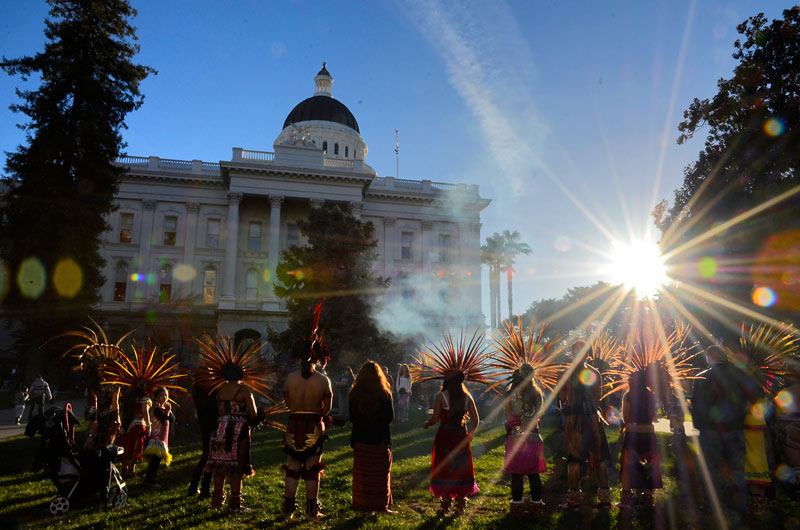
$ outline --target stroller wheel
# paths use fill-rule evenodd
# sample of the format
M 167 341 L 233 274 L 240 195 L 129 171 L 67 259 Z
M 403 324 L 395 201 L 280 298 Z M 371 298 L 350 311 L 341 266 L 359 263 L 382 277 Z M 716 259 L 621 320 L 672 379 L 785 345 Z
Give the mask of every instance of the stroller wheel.
M 56 515 L 60 515 L 65 513 L 69 510 L 70 504 L 68 498 L 59 496 L 51 501 L 49 508 L 51 514 Z
M 109 492 L 108 499 L 108 503 L 112 505 L 116 509 L 120 509 L 125 507 L 127 503 L 127 497 L 128 499 L 127 491 L 122 490 L 117 486 L 111 488 Z

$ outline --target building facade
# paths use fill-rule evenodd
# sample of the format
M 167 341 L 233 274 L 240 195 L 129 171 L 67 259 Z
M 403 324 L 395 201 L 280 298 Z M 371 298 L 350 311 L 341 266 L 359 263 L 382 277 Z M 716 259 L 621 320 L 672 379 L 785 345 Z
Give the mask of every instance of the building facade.
M 353 114 L 331 94 L 332 78 L 324 66 L 315 78 L 315 95 L 299 103 L 289 114 L 271 152 L 233 148 L 230 161 L 211 162 L 128 156 L 118 161 L 126 170 L 116 198 L 118 208 L 111 214 L 102 252 L 107 262 L 100 310 L 110 327 L 129 329 L 143 319 L 150 325 L 165 325 L 164 315 L 177 315 L 189 311 L 208 328 L 218 327 L 231 335 L 264 337 L 268 326 L 284 330 L 288 313 L 273 291 L 274 272 L 282 250 L 305 241 L 296 223 L 307 216 L 309 209 L 328 203 L 348 204 L 354 215 L 374 224 L 380 257 L 375 266 L 376 274 L 393 279 L 385 300 L 388 328 L 398 315 L 413 310 L 432 326 L 482 326 L 480 270 L 480 213 L 491 202 L 479 196 L 478 186 L 381 177 L 365 162 L 368 151 Z M 392 330 L 403 334 L 407 329 Z

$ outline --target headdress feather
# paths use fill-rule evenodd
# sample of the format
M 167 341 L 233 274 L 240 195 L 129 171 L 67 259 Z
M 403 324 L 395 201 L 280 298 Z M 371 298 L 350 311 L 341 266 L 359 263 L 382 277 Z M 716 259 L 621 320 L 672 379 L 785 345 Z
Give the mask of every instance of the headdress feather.
M 777 325 L 761 324 L 757 326 L 751 324 L 748 329 L 742 324 L 738 347 L 735 352 L 743 354 L 750 372 L 768 395 L 773 395 L 779 391 L 791 374 L 789 363 L 793 360 L 798 362 L 798 351 L 800 351 L 800 339 L 796 328 L 788 324 Z M 729 353 L 736 357 L 734 350 L 729 348 Z
M 420 382 L 445 378 L 452 374 L 460 372 L 464 376 L 464 380 L 489 385 L 492 378 L 488 348 L 484 343 L 484 334 L 477 328 L 469 340 L 463 329 L 457 342 L 453 338 L 450 332 L 443 331 L 441 341 L 437 344 L 433 343 L 424 345 L 418 348 L 411 371 L 414 380 Z
M 187 390 L 178 382 L 187 375 L 180 371 L 180 364 L 174 361 L 175 355 L 162 355 L 154 344 L 149 343 L 144 346 L 140 347 L 134 342 L 131 347 L 131 355 L 122 353 L 109 365 L 105 367 L 104 372 L 106 380 L 102 384 L 116 384 L 146 395 L 152 394 L 158 387 L 163 387 L 171 391 L 183 392 Z
M 195 381 L 210 393 L 222 386 L 227 380 L 223 375 L 223 369 L 227 366 L 234 366 L 241 370 L 243 383 L 252 390 L 263 395 L 267 396 L 271 388 L 267 381 L 267 377 L 272 373 L 272 369 L 261 359 L 260 352 L 264 347 L 264 343 L 254 342 L 246 347 L 243 343 L 234 349 L 234 342 L 230 336 L 218 331 L 214 339 L 207 335 L 202 339 L 194 339 L 199 348 L 200 359 Z

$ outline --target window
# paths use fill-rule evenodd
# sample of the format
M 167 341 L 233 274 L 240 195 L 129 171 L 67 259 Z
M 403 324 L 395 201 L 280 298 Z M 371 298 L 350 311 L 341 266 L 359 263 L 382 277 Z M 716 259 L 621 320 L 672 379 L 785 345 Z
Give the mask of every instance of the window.
M 354 148 L 353 157 L 355 159 L 357 159 L 357 154 L 358 152 L 356 148 Z
M 130 213 L 121 213 L 120 216 L 120 220 L 119 243 L 130 243 L 132 239 L 132 232 L 133 226 L 134 214 Z
M 401 232 L 401 259 L 406 260 L 411 260 L 412 258 L 413 232 Z
M 174 246 L 176 241 L 177 223 L 177 216 L 165 216 L 164 220 L 163 233 L 163 245 L 168 246 Z
M 113 301 L 126 301 L 126 296 L 128 275 L 127 270 L 127 263 L 123 261 L 120 261 L 117 266 L 115 277 Z
M 216 274 L 216 269 L 210 268 L 205 270 L 204 274 L 203 289 L 203 304 L 215 304 Z
M 287 249 L 293 245 L 299 245 L 299 230 L 297 225 L 293 224 L 287 224 Z
M 171 298 L 172 272 L 171 264 L 165 263 L 161 266 L 159 277 L 159 303 L 166 303 L 170 302 Z
M 248 232 L 248 250 L 253 251 L 259 251 L 261 248 L 261 228 L 262 226 L 260 222 L 250 222 Z
M 246 300 L 256 300 L 257 298 L 258 277 L 258 273 L 255 269 L 251 269 L 247 271 L 246 278 Z
M 439 234 L 439 263 L 449 263 L 449 258 L 450 236 L 445 234 Z
M 219 248 L 219 243 L 220 219 L 208 219 L 207 224 L 207 237 L 206 246 L 209 248 Z
M 348 157 L 349 147 L 350 146 L 345 146 L 345 155 L 343 155 L 347 158 Z
M 339 153 L 339 145 L 340 144 L 336 143 L 334 145 L 334 155 L 338 155 Z
M 328 150 L 328 145 L 327 141 L 323 141 L 322 147 L 324 154 L 327 154 Z

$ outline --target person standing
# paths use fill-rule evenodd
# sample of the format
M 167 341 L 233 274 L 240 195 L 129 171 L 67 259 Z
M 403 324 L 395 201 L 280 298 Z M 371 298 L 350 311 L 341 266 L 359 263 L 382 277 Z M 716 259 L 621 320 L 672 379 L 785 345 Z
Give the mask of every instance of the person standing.
M 398 402 L 398 422 L 403 423 L 408 421 L 408 413 L 410 400 L 412 393 L 412 380 L 409 369 L 408 364 L 401 364 L 395 382 L 395 390 Z
M 209 455 L 210 439 L 216 429 L 218 418 L 218 411 L 216 395 L 216 390 L 210 393 L 195 380 L 192 390 L 192 397 L 200 429 L 202 450 L 200 459 L 194 469 L 188 492 L 188 496 L 198 495 L 198 500 L 205 500 L 211 496 L 211 482 L 213 478 L 213 472 L 205 470 Z
M 562 508 L 576 510 L 583 504 L 583 493 L 581 489 L 581 481 L 585 471 L 596 474 L 598 481 L 598 508 L 609 508 L 611 504 L 611 492 L 609 487 L 608 468 L 610 464 L 611 456 L 599 410 L 602 384 L 602 376 L 597 370 L 586 363 L 590 348 L 582 341 L 577 341 L 572 345 L 573 369 L 559 395 L 562 405 L 562 412 L 565 416 L 564 437 L 567 459 L 568 490 L 565 502 L 561 504 Z
M 28 387 L 22 384 L 19 389 L 15 394 L 13 399 L 13 403 L 15 408 L 16 418 L 16 425 L 20 425 L 22 417 L 24 414 L 25 406 L 29 399 Z
M 379 365 L 369 360 L 360 369 L 349 395 L 349 408 L 352 431 L 350 441 L 353 452 L 353 488 L 352 509 L 357 511 L 376 512 L 387 514 L 395 514 L 390 508 L 393 503 L 391 491 L 391 471 L 392 461 L 390 425 L 394 418 L 391 389 Z
M 546 471 L 546 464 L 543 441 L 539 433 L 539 419 L 542 413 L 543 395 L 534 378 L 534 368 L 529 364 L 524 364 L 513 372 L 511 383 L 504 404 L 506 435 L 504 464 L 503 471 L 511 475 L 511 487 L 512 499 L 510 509 L 511 515 L 520 515 L 525 513 L 525 505 L 523 500 L 524 478 L 528 477 L 530 488 L 530 501 L 528 509 L 533 515 L 540 515 L 544 507 L 540 474 Z
M 39 373 L 29 387 L 29 396 L 30 410 L 28 419 L 29 423 L 33 417 L 43 414 L 45 403 L 52 400 L 52 395 L 51 390 L 48 384 Z
M 283 449 L 287 456 L 287 463 L 284 468 L 286 474 L 284 496 L 281 512 L 285 519 L 292 520 L 296 509 L 296 495 L 299 479 L 304 478 L 306 485 L 306 515 L 311 520 L 318 520 L 324 518 L 319 500 L 320 479 L 325 467 L 321 462 L 324 444 L 327 439 L 326 426 L 332 404 L 332 389 L 330 379 L 317 370 L 317 365 L 325 366 L 329 357 L 329 353 L 323 339 L 323 335 L 317 324 L 322 303 L 315 310 L 315 323 L 310 346 L 308 339 L 300 340 L 295 350 L 301 359 L 301 369 L 288 374 L 283 390 L 284 401 L 289 410 L 289 418 L 283 444 Z
M 163 460 L 166 466 L 170 466 L 173 458 L 169 451 L 169 436 L 170 424 L 176 420 L 171 408 L 168 390 L 160 386 L 152 395 L 153 405 L 151 412 L 151 431 L 149 439 L 142 455 L 150 458 L 144 482 L 151 486 L 158 487 L 156 479 L 159 464 Z
M 728 361 L 726 354 L 719 346 L 710 346 L 705 351 L 707 360 L 710 367 L 699 374 L 693 385 L 691 404 L 691 410 L 694 427 L 699 431 L 700 446 L 717 498 L 722 500 L 732 512 L 743 515 L 747 505 L 747 496 L 744 466 L 746 450 L 744 431 L 746 411 L 748 402 L 747 389 L 750 385 L 746 382 L 744 373 Z M 724 477 L 721 482 L 718 475 L 724 471 Z

